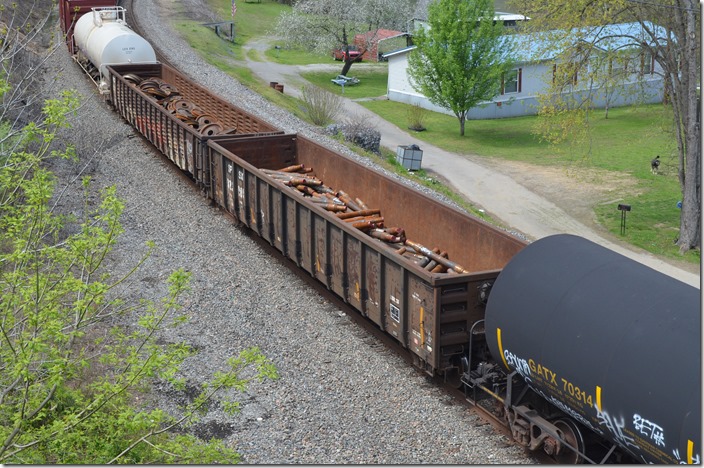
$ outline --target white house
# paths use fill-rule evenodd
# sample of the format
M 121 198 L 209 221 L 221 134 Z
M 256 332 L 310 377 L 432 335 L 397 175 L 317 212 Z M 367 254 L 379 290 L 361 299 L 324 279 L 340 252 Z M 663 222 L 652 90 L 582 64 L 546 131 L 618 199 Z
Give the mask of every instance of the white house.
M 579 99 L 590 93 L 597 107 L 613 107 L 635 103 L 652 103 L 661 102 L 663 98 L 663 80 L 661 70 L 650 54 L 638 44 L 648 39 L 639 23 L 623 23 L 588 29 L 584 28 L 571 30 L 568 37 L 573 37 L 575 41 L 606 51 L 618 50 L 624 58 L 616 63 L 599 64 L 597 60 L 598 54 L 592 53 L 588 70 L 593 71 L 594 66 L 620 77 L 618 86 L 605 87 L 585 74 L 576 74 L 571 89 L 567 91 Z M 510 117 L 536 114 L 538 110 L 537 95 L 546 91 L 557 67 L 556 58 L 558 54 L 553 38 L 556 31 L 528 34 L 512 34 L 504 36 L 505 46 L 513 51 L 516 59 L 515 68 L 504 77 L 501 94 L 469 111 L 467 119 L 485 119 Z M 434 105 L 424 96 L 412 87 L 407 74 L 408 57 L 415 45 L 384 54 L 389 63 L 388 70 L 387 96 L 389 100 L 418 105 L 431 110 L 453 115 L 451 111 Z M 565 30 L 560 34 L 565 37 Z

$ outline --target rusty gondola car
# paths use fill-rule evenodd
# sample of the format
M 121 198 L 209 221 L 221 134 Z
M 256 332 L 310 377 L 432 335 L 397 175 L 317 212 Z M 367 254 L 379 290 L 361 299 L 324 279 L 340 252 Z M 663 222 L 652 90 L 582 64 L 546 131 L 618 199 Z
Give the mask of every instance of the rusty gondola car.
M 181 169 L 192 175 L 197 182 L 203 181 L 204 158 L 207 151 L 207 141 L 211 139 L 229 139 L 251 134 L 283 134 L 281 130 L 243 110 L 231 105 L 167 65 L 161 63 L 142 65 L 117 65 L 109 66 L 110 85 L 109 100 L 118 114 L 128 122 L 148 140 Z M 151 88 L 141 89 L 139 85 L 144 79 L 154 83 Z M 194 109 L 199 109 L 199 115 L 189 115 Z M 169 98 L 177 98 L 167 102 L 163 101 Z
M 466 354 L 471 323 L 483 316 L 483 294 L 502 268 L 526 243 L 474 217 L 469 216 L 300 135 L 287 135 L 260 119 L 228 104 L 170 67 L 160 65 L 124 65 L 108 67 L 111 79 L 110 99 L 118 112 L 181 169 L 189 173 L 216 203 L 258 234 L 395 338 L 413 353 L 417 364 L 431 374 L 453 373 L 459 379 L 461 359 Z M 381 209 L 387 225 L 401 225 L 410 238 L 425 246 L 442 248 L 453 261 L 470 269 L 471 273 L 432 273 L 398 254 L 394 249 L 334 216 L 313 202 L 271 179 L 261 170 L 276 169 L 296 164 L 312 167 L 319 178 L 338 189 L 363 197 L 367 204 Z M 187 99 L 224 123 L 237 129 L 235 134 L 203 135 L 180 119 L 132 81 L 134 76 L 146 79 L 157 77 L 175 88 Z
M 483 316 L 484 304 L 483 294 L 502 268 L 526 244 L 480 220 L 454 209 L 298 134 L 208 141 L 211 172 L 206 183 L 211 197 L 222 207 L 392 336 L 413 353 L 416 363 L 430 374 L 449 374 L 459 370 L 462 357 L 466 355 L 471 323 Z M 448 252 L 448 257 L 471 273 L 431 273 L 382 241 L 369 235 L 288 187 L 269 177 L 262 170 L 291 166 L 300 165 L 313 168 L 316 175 L 328 185 L 352 194 L 362 194 L 366 204 L 380 209 L 386 225 L 402 226 L 409 238 L 423 245 L 440 247 Z

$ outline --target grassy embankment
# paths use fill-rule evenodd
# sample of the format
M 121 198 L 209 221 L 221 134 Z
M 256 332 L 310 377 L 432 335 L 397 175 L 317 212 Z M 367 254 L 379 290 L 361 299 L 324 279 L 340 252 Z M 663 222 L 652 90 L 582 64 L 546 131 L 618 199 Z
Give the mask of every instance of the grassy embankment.
M 614 184 L 614 180 L 627 179 L 627 183 L 611 187 L 613 196 L 609 203 L 595 206 L 596 218 L 610 231 L 619 236 L 621 214 L 616 208 L 617 203 L 631 204 L 633 210 L 627 214 L 627 228 L 624 240 L 655 254 L 696 263 L 700 262 L 700 251 L 692 251 L 681 257 L 673 242 L 678 232 L 680 210 L 675 206 L 681 198 L 677 176 L 677 163 L 675 142 L 671 131 L 671 110 L 661 105 L 611 109 L 608 120 L 598 110 L 592 117 L 593 130 L 589 145 L 573 148 L 568 145 L 552 146 L 541 140 L 533 133 L 537 117 L 526 117 L 468 122 L 465 137 L 459 137 L 457 120 L 451 116 L 429 112 L 423 121 L 428 130 L 415 134 L 416 138 L 453 152 L 468 152 L 489 158 L 498 158 L 563 168 L 569 173 L 595 169 L 615 177 L 603 177 L 604 183 Z M 195 48 L 213 64 L 229 72 L 245 84 L 304 119 L 299 102 L 291 97 L 277 93 L 250 74 L 246 68 L 236 66 L 232 59 L 242 59 L 242 43 L 266 34 L 275 22 L 278 15 L 288 7 L 264 1 L 260 3 L 238 2 L 235 45 L 218 39 L 210 30 L 191 21 L 179 20 L 177 26 Z M 361 79 L 360 85 L 345 88 L 344 96 L 352 99 L 375 98 L 386 93 L 386 73 L 382 68 L 369 71 L 355 64 L 349 74 Z M 406 105 L 374 99 L 360 103 L 403 129 L 408 125 Z M 267 60 L 290 64 L 331 63 L 330 56 L 283 49 L 266 51 Z M 330 83 L 330 72 L 303 74 L 310 82 L 338 94 L 342 93 L 341 87 Z M 223 0 L 210 0 L 222 17 L 228 20 L 230 2 Z M 650 174 L 649 160 L 660 153 L 663 164 L 659 175 Z M 426 180 L 422 171 L 415 178 L 437 189 L 439 184 Z M 385 157 L 393 167 L 393 152 L 385 152 Z M 441 192 L 452 195 L 446 188 L 440 188 Z M 397 164 L 395 170 L 404 172 Z

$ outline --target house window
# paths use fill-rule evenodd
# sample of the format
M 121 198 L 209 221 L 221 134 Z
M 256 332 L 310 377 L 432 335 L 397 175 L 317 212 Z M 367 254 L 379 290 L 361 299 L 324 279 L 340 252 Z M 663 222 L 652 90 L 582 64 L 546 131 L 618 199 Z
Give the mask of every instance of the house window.
M 502 86 L 502 90 L 501 94 L 517 93 L 521 92 L 521 88 L 522 68 L 511 70 L 504 75 L 503 80 Z

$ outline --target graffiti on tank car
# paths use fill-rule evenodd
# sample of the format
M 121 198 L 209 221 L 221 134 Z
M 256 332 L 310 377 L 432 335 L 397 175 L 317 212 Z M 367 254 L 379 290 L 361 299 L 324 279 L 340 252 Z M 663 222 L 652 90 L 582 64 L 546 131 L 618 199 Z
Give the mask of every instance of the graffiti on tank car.
M 677 460 L 678 464 L 692 464 L 697 465 L 701 464 L 700 454 L 692 454 L 692 458 L 691 461 L 686 458 L 688 457 L 683 458 L 680 454 L 678 449 L 674 449 L 672 453 L 673 453 L 674 458 Z
M 509 366 L 514 368 L 522 377 L 528 381 L 531 381 L 531 367 L 527 360 L 523 359 L 512 353 L 507 349 L 504 352 L 504 357 L 506 362 Z
M 597 412 L 597 417 L 599 424 L 605 427 L 612 435 L 614 440 L 624 447 L 629 447 L 640 448 L 634 443 L 634 439 L 623 432 L 626 425 L 623 417 L 619 420 L 609 415 L 606 411 L 602 411 L 595 405 Z
M 649 438 L 659 446 L 665 446 L 665 440 L 664 429 L 660 426 L 644 418 L 637 414 L 634 414 L 633 419 L 633 423 L 636 430 Z

